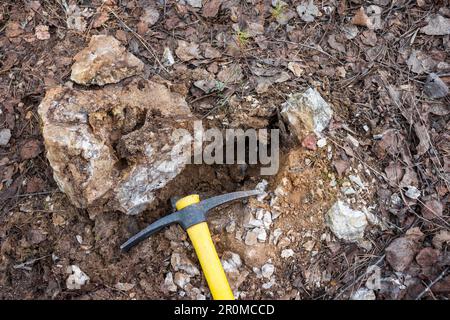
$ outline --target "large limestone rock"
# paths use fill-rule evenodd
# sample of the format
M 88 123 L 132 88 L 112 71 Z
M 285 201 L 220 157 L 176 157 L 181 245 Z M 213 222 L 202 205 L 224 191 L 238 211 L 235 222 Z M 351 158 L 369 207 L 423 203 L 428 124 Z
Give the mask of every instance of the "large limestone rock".
M 125 47 L 121 45 L 119 41 L 110 36 L 100 35 L 96 35 L 91 38 L 88 46 L 77 54 L 74 58 L 75 62 L 72 67 L 71 80 L 79 84 L 87 85 L 91 84 L 102 85 L 113 83 L 117 83 L 126 78 L 138 74 L 144 69 L 144 63 L 131 53 L 127 51 Z
M 43 135 L 49 161 L 54 173 L 54 177 L 60 188 L 77 207 L 92 209 L 92 213 L 101 210 L 119 210 L 128 214 L 137 214 L 144 210 L 155 198 L 155 192 L 179 174 L 186 164 L 186 159 L 182 154 L 173 156 L 172 151 L 175 142 L 171 138 L 172 131 L 178 128 L 189 129 L 193 119 L 188 105 L 179 94 L 171 92 L 163 85 L 143 79 L 133 78 L 116 85 L 112 85 L 96 90 L 82 90 L 59 86 L 49 90 L 39 107 L 39 113 L 43 127 Z M 190 141 L 179 144 L 185 147 Z
M 282 106 L 281 114 L 282 116 L 288 124 L 290 131 L 301 141 L 310 133 L 314 133 L 318 136 L 329 124 L 333 115 L 333 111 L 330 106 L 315 89 L 309 87 L 305 92 L 292 94 Z

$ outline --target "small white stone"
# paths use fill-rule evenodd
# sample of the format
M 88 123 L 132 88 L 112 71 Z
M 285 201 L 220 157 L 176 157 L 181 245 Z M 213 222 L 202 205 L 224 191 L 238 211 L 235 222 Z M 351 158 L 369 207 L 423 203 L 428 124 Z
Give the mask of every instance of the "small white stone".
M 271 288 L 275 283 L 275 279 L 272 278 L 269 282 L 264 283 L 262 286 L 262 288 L 266 290 Z
M 81 289 L 82 286 L 88 283 L 89 283 L 90 279 L 77 265 L 72 265 L 67 268 L 67 273 L 71 273 L 67 279 L 66 282 L 66 286 L 68 290 L 77 290 Z
M 269 229 L 272 223 L 272 216 L 270 212 L 266 211 L 265 211 L 263 219 L 263 222 L 266 229 Z
M 309 240 L 303 244 L 303 248 L 307 251 L 312 251 L 314 247 L 315 243 L 315 241 L 313 240 Z
M 181 254 L 176 252 L 174 252 L 171 257 L 171 264 L 174 270 L 177 271 L 181 270 L 185 271 L 188 275 L 193 276 L 199 275 L 200 273 L 198 269 L 195 265 L 185 254 Z
M 235 253 L 229 251 L 230 257 L 229 259 L 222 259 L 222 263 L 224 271 L 227 272 L 237 272 L 238 270 L 238 268 L 240 268 L 242 264 L 242 261 L 239 255 Z
M 281 236 L 282 232 L 280 228 L 278 228 L 273 231 L 273 239 L 272 241 L 274 245 L 276 245 L 278 241 L 280 236 Z
M 349 187 L 345 186 L 341 188 L 341 191 L 346 195 L 352 195 L 356 193 L 356 191 L 351 187 Z
M 202 0 L 184 0 L 191 6 L 197 8 L 201 8 L 202 6 Z
M 262 276 L 266 278 L 270 278 L 273 274 L 275 270 L 275 268 L 273 264 L 267 263 L 266 264 L 262 266 L 261 271 Z
M 76 235 L 76 239 L 79 244 L 82 244 L 83 240 L 81 235 Z
M 190 278 L 189 276 L 185 274 L 180 272 L 176 272 L 174 278 L 174 283 L 180 287 L 182 289 L 190 282 Z
M 257 240 L 260 242 L 265 242 L 267 238 L 267 234 L 264 228 L 260 227 L 261 228 L 255 228 L 255 232 L 257 232 Z
M 350 181 L 351 181 L 356 184 L 356 185 L 362 189 L 366 188 L 365 187 L 365 186 L 360 177 L 359 176 L 351 175 L 349 177 Z
M 352 210 L 349 206 L 339 199 L 329 210 L 326 215 L 326 222 L 332 231 L 338 238 L 352 242 L 356 242 L 360 243 L 363 238 L 365 229 L 368 224 L 367 218 L 365 213 L 361 211 L 356 210 Z
M 168 47 L 165 47 L 163 54 L 163 59 L 162 57 L 163 65 L 168 66 L 173 66 L 171 65 L 175 64 L 175 60 L 171 51 Z
M 322 148 L 326 146 L 327 145 L 327 141 L 326 138 L 322 138 L 318 140 L 317 143 L 317 147 Z
M 1 129 L 0 132 L 0 146 L 6 146 L 8 144 L 11 137 L 11 130 L 9 129 Z
M 228 224 L 227 225 L 225 228 L 227 232 L 227 233 L 231 233 L 235 231 L 236 224 L 234 220 L 232 221 Z
M 283 251 L 282 249 L 281 256 L 283 258 L 288 258 L 294 256 L 294 251 L 291 249 L 284 249 Z
M 174 282 L 174 281 L 173 277 L 172 272 L 168 272 L 166 275 L 164 282 L 164 286 L 166 287 L 168 291 L 172 292 L 176 292 L 177 290 L 177 288 Z
M 264 200 L 267 196 L 268 194 L 265 192 L 267 188 L 268 184 L 267 180 L 263 179 L 262 181 L 258 183 L 255 187 L 255 189 L 262 192 L 261 194 L 257 196 L 257 200 L 260 201 Z
M 359 289 L 352 295 L 351 300 L 375 300 L 376 298 L 374 291 L 363 287 Z
M 253 230 L 249 230 L 251 231 L 248 231 L 245 237 L 245 241 L 244 241 L 246 245 L 250 246 L 255 245 L 258 241 L 258 233 Z
M 412 199 L 417 199 L 419 198 L 421 194 L 420 190 L 419 190 L 414 186 L 407 186 L 407 191 L 405 193 L 406 196 Z

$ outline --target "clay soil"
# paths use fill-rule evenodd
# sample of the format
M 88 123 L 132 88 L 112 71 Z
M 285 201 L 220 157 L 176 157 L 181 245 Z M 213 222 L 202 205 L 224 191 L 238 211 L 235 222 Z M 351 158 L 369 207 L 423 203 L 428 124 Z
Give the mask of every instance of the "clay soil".
M 450 292 L 449 218 L 448 205 L 449 97 L 431 99 L 423 92 L 428 73 L 435 72 L 447 86 L 450 81 L 449 36 L 433 36 L 420 32 L 428 17 L 436 13 L 449 19 L 448 1 L 374 1 L 381 10 L 381 26 L 375 29 L 356 23 L 354 19 L 361 7 L 368 8 L 364 1 L 313 1 L 320 13 L 307 23 L 294 9 L 303 2 L 286 0 L 287 6 L 272 6 L 270 1 L 208 0 L 198 9 L 179 1 L 156 1 L 150 8 L 160 13 L 156 23 L 144 15 L 153 1 L 128 0 L 36 1 L 5 1 L 0 3 L 0 129 L 10 129 L 12 135 L 7 145 L 0 147 L 0 299 L 185 299 L 210 298 L 205 280 L 201 275 L 193 277 L 185 290 L 170 291 L 164 284 L 167 273 L 172 272 L 171 257 L 174 252 L 182 253 L 198 264 L 186 233 L 178 225 L 165 229 L 127 253 L 120 252 L 119 246 L 132 235 L 172 209 L 170 198 L 196 192 L 203 198 L 228 192 L 251 189 L 264 179 L 268 181 L 268 197 L 278 197 L 277 208 L 281 213 L 269 229 L 267 242 L 245 245 L 245 218 L 252 209 L 274 210 L 269 201 L 262 203 L 254 199 L 232 203 L 210 213 L 210 229 L 220 257 L 224 259 L 232 252 L 240 256 L 243 264 L 230 280 L 242 299 L 349 299 L 358 289 L 367 285 L 369 267 L 373 265 L 384 282 L 374 290 L 377 299 L 448 299 Z M 190 165 L 161 192 L 152 207 L 136 217 L 113 211 L 90 216 L 86 210 L 76 208 L 57 187 L 45 154 L 37 109 L 48 88 L 69 83 L 72 58 L 97 34 L 113 35 L 145 64 L 143 77 L 162 83 L 184 96 L 195 116 L 205 121 L 206 126 L 252 128 L 276 128 L 281 130 L 281 165 L 277 176 L 261 177 L 258 166 Z M 280 107 L 290 93 L 301 92 L 313 86 L 333 108 L 334 117 L 326 132 L 327 144 L 324 148 L 308 148 L 307 144 L 295 140 L 279 115 Z M 325 215 L 334 202 L 345 196 L 355 209 L 367 208 L 384 223 L 367 227 L 364 246 L 336 239 L 326 225 Z M 385 250 L 413 228 L 422 234 L 412 250 L 411 257 L 394 257 Z M 67 268 L 76 264 L 91 280 L 79 290 L 67 290 Z M 87 15 L 81 16 L 86 25 L 82 31 L 68 27 L 68 4 L 76 4 Z M 367 187 L 355 195 L 343 195 L 343 190 L 350 185 L 348 175 L 358 175 Z M 188 60 L 177 50 L 180 39 L 198 45 L 198 56 Z M 266 263 L 275 265 L 275 283 L 269 286 L 256 270 Z M 205 78 L 218 80 L 219 86 L 205 92 L 193 83 Z M 169 48 L 175 59 L 175 65 L 164 65 L 163 48 Z M 410 184 L 422 191 L 419 199 L 412 199 L 405 195 Z M 409 260 L 408 266 L 399 273 L 395 268 L 394 258 Z M 355 37 L 346 36 L 345 27 L 358 27 Z M 289 12 L 293 14 L 286 25 L 279 16 Z M 282 257 L 282 251 L 289 248 L 294 251 L 293 257 Z M 282 232 L 278 240 L 274 240 L 276 228 Z M 206 54 L 207 48 L 215 48 L 216 54 Z M 294 72 L 291 62 L 301 71 Z

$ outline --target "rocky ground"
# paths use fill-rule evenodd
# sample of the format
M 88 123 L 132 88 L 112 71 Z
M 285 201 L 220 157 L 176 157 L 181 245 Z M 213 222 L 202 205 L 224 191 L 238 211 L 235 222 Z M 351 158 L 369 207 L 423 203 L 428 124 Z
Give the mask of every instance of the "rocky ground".
M 152 221 L 171 211 L 170 198 L 198 192 L 202 198 L 233 191 L 257 188 L 265 192 L 259 197 L 231 203 L 211 213 L 209 220 L 212 236 L 236 297 L 240 299 L 448 299 L 450 295 L 449 169 L 450 6 L 448 1 L 365 1 L 161 0 L 70 0 L 3 1 L 0 8 L 0 299 L 210 299 L 210 294 L 187 235 L 178 225 L 168 227 L 125 254 L 119 250 L 120 244 Z M 184 165 L 182 159 L 169 162 L 166 132 L 174 128 L 189 128 L 192 119 L 202 119 L 207 127 L 281 130 L 281 167 L 275 176 L 261 176 L 257 165 Z

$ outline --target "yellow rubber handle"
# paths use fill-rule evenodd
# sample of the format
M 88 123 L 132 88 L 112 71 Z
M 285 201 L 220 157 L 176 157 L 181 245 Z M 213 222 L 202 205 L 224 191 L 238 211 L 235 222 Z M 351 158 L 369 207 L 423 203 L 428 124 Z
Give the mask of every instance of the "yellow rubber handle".
M 234 300 L 234 296 L 227 279 L 221 263 L 214 246 L 207 223 L 203 222 L 192 226 L 186 229 L 195 250 L 207 282 L 214 300 Z M 191 195 L 181 199 L 175 204 L 178 211 L 189 205 L 199 202 L 199 195 Z

